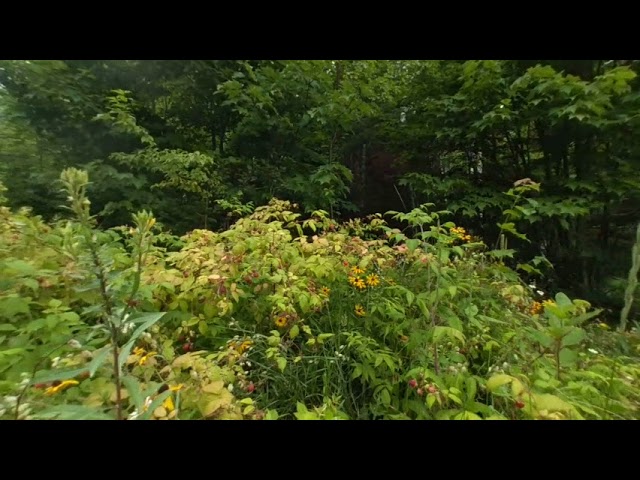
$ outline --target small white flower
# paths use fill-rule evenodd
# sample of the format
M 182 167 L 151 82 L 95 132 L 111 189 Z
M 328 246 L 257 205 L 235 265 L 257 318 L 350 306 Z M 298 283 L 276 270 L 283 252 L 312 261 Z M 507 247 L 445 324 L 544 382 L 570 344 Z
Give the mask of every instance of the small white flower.
M 537 295 L 543 296 L 544 294 L 544 292 L 540 290 L 535 291 L 539 294 Z
M 73 339 L 71 339 L 70 341 L 69 339 L 68 346 L 71 348 L 76 350 L 80 350 L 82 347 L 82 345 L 77 340 Z
M 593 354 L 598 354 L 599 352 L 597 350 L 590 348 L 589 347 L 588 351 Z
M 252 365 L 250 361 L 247 361 L 246 364 L 247 367 L 251 367 L 251 365 Z
M 308 362 L 309 364 L 313 364 L 313 360 L 308 360 Z
M 233 392 L 234 389 L 233 384 L 229 384 L 227 388 L 229 392 Z
M 529 287 L 535 290 L 537 288 L 535 284 L 530 284 Z
M 150 406 L 153 402 L 152 398 L 149 396 L 145 398 L 144 407 L 146 409 L 150 407 Z
M 128 420 L 135 420 L 140 415 L 138 411 L 136 410 L 135 410 L 128 415 Z

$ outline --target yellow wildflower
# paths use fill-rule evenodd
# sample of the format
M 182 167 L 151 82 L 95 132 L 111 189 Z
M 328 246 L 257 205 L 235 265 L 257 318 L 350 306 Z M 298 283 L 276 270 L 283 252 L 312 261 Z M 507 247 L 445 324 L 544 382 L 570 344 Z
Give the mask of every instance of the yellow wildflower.
M 363 306 L 358 304 L 358 305 L 355 306 L 355 314 L 360 317 L 362 317 L 366 315 L 366 312 Z
M 351 271 L 353 275 L 360 275 L 365 273 L 365 271 L 357 266 L 353 266 L 355 267 L 352 267 Z
M 354 286 L 358 278 L 351 276 L 349 276 L 348 279 L 348 283 L 353 286 Z
M 354 284 L 355 287 L 361 290 L 366 288 L 366 286 L 365 282 L 361 278 L 357 278 Z
M 168 413 L 169 413 L 175 409 L 175 405 L 174 404 L 171 396 L 168 396 L 165 400 L 162 405 Z
M 543 309 L 543 305 L 540 302 L 534 301 L 529 310 L 529 312 L 531 315 L 535 315 L 541 313 Z
M 275 318 L 275 325 L 280 328 L 284 327 L 287 325 L 287 321 L 286 317 L 282 316 Z
M 80 384 L 79 383 L 79 382 L 75 380 L 66 380 L 54 386 L 49 387 L 44 391 L 45 395 L 53 395 L 69 387 Z
M 554 301 L 552 300 L 547 300 L 543 301 L 543 306 L 546 307 L 554 306 L 556 305 Z
M 328 296 L 330 293 L 330 289 L 326 287 L 322 287 L 320 290 L 321 295 Z
M 246 340 L 242 342 L 242 343 L 237 349 L 240 354 L 244 353 L 244 352 L 250 348 L 253 343 L 253 342 L 249 340 Z
M 145 351 L 143 348 L 139 347 L 135 347 L 132 354 L 137 355 L 142 357 L 143 355 L 144 357 Z
M 599 327 L 606 330 L 610 329 L 610 326 L 607 324 L 603 322 L 602 322 L 598 324 Z
M 380 281 L 378 276 L 374 274 L 371 274 L 366 277 L 366 282 L 368 286 L 374 287 L 378 285 L 379 285 Z
M 153 351 L 146 353 L 141 359 L 140 357 L 139 364 L 140 366 L 144 366 L 150 358 L 151 358 L 157 354 L 158 353 Z
M 171 386 L 170 389 L 172 392 L 176 392 L 184 388 L 184 384 L 179 384 L 177 385 Z

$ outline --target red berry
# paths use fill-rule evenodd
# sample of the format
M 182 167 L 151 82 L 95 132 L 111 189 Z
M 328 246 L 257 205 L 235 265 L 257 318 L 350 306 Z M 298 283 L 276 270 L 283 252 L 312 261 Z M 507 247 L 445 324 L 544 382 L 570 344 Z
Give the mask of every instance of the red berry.
M 189 352 L 192 348 L 192 344 L 188 343 L 185 343 L 182 348 L 183 351 L 185 352 Z
M 251 382 L 247 387 L 246 391 L 249 393 L 252 393 L 255 389 L 255 385 Z
M 409 382 L 409 386 L 412 388 L 416 388 L 417 384 L 417 381 L 415 379 L 411 379 Z
M 428 390 L 429 393 L 434 394 L 438 391 L 437 390 L 433 385 L 430 385 L 427 390 Z
M 525 404 L 522 401 L 518 400 L 515 404 L 516 408 L 520 409 L 524 408 Z
M 344 261 L 343 264 L 346 268 L 349 264 L 347 261 Z
M 255 270 L 252 274 L 253 277 L 255 278 L 259 277 L 259 273 L 256 271 Z

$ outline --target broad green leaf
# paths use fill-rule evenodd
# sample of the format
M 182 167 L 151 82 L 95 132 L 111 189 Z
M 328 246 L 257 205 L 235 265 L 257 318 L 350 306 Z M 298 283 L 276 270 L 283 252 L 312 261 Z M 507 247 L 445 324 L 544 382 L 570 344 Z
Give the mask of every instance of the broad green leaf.
M 489 392 L 494 392 L 502 386 L 512 382 L 514 379 L 512 376 L 504 374 L 499 374 L 491 377 L 487 382 L 486 387 Z
M 289 336 L 291 339 L 295 339 L 299 334 L 299 329 L 298 325 L 294 325 L 290 330 L 289 332 Z
M 287 364 L 287 359 L 283 357 L 277 357 L 276 360 L 278 367 L 282 373 L 285 369 Z
M 586 337 L 586 333 L 581 329 L 576 328 L 564 337 L 562 341 L 562 346 L 567 347 L 565 346 L 570 346 L 578 344 L 583 341 Z

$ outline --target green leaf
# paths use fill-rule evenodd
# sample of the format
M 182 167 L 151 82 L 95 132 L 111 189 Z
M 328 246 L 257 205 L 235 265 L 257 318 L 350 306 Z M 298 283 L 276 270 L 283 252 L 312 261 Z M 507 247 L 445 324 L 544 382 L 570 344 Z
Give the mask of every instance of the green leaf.
M 468 401 L 474 401 L 477 390 L 477 384 L 476 380 L 472 377 L 470 377 L 465 380 L 465 384 L 466 396 Z
M 428 310 L 427 306 L 422 298 L 417 298 L 416 303 L 417 304 L 426 320 L 430 320 L 430 314 Z
M 327 339 L 332 337 L 336 334 L 330 333 L 321 333 L 323 334 L 319 334 L 317 337 L 318 342 L 321 344 Z
M 276 360 L 278 367 L 282 373 L 285 369 L 287 364 L 287 359 L 283 357 L 277 357 Z
M 268 409 L 265 416 L 265 420 L 278 420 L 279 416 L 278 412 L 276 410 Z
M 299 334 L 299 329 L 298 325 L 294 325 L 290 330 L 289 332 L 289 336 L 291 339 L 295 339 Z
M 436 326 L 433 330 L 433 342 L 437 341 L 444 336 L 446 336 L 453 340 L 457 340 L 464 344 L 465 340 L 464 334 L 460 331 L 450 327 Z
M 561 366 L 569 366 L 574 364 L 577 360 L 578 356 L 576 352 L 572 350 L 568 349 L 561 349 L 559 356 Z
M 489 392 L 494 392 L 502 386 L 512 382 L 514 379 L 512 376 L 504 374 L 499 374 L 491 377 L 487 382 L 486 387 Z
M 408 247 L 409 251 L 414 251 L 420 244 L 421 243 L 419 239 L 410 239 L 406 241 L 406 246 Z
M 142 397 L 141 385 L 136 378 L 130 375 L 126 375 L 122 377 L 122 384 L 126 387 L 127 391 L 137 410 L 141 411 L 144 405 L 144 397 Z
M 573 306 L 573 304 L 567 295 L 561 292 L 556 294 L 555 299 L 556 302 L 558 306 L 563 307 L 568 307 Z
M 129 321 L 134 321 L 137 323 L 142 323 L 133 333 L 127 343 L 122 348 L 119 353 L 118 368 L 122 372 L 122 367 L 126 361 L 138 337 L 165 315 L 165 312 L 153 312 L 151 313 L 147 313 L 134 317 L 136 318 Z
M 586 334 L 584 330 L 576 328 L 564 337 L 562 341 L 562 346 L 565 347 L 575 345 L 580 343 L 586 338 Z

